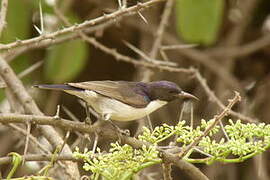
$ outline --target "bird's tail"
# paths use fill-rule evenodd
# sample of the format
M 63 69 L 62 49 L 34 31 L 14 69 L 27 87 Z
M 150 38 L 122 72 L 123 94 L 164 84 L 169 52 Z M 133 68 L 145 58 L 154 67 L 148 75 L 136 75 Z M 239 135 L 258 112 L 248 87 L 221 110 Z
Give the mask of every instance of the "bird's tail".
M 82 89 L 71 86 L 67 84 L 51 84 L 53 85 L 45 84 L 41 84 L 39 85 L 34 85 L 33 87 L 42 89 L 57 90 L 71 90 L 80 91 L 84 89 Z

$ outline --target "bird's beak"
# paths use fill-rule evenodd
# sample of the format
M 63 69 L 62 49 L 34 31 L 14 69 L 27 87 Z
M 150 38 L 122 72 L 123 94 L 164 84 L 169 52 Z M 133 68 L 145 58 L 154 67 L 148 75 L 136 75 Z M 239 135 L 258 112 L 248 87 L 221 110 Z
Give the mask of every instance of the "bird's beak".
M 185 99 L 190 99 L 199 100 L 197 97 L 189 93 L 183 91 L 177 95 L 179 96 L 177 97 Z

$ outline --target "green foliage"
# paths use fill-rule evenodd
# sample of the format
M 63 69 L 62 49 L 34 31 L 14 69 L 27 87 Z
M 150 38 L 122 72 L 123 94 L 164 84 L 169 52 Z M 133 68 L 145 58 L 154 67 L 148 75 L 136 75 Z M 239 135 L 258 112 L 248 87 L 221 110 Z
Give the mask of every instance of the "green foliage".
M 170 126 L 166 124 L 157 127 L 152 131 L 145 127 L 143 129 L 143 133 L 137 138 L 145 142 L 151 143 L 152 145 L 148 147 L 144 146 L 140 149 L 134 149 L 128 145 L 120 145 L 117 143 L 113 143 L 108 153 L 101 153 L 99 148 L 96 153 L 86 150 L 81 154 L 77 148 L 73 155 L 79 159 L 83 159 L 85 163 L 83 167 L 85 171 L 92 171 L 91 179 L 97 179 L 102 176 L 105 179 L 123 179 L 127 180 L 132 178 L 135 174 L 144 168 L 163 161 L 158 156 L 158 152 L 157 148 L 159 143 L 169 138 L 174 137 L 179 146 L 183 149 L 194 141 L 199 136 L 203 135 L 204 131 L 214 123 L 214 119 L 208 120 L 210 121 L 201 120 L 201 125 L 193 128 L 188 125 L 187 126 L 185 121 L 181 121 L 175 126 Z M 202 139 L 194 149 L 191 149 L 183 159 L 192 163 L 204 163 L 209 164 L 218 161 L 228 163 L 237 163 L 252 157 L 270 148 L 270 125 L 260 124 L 252 124 L 250 123 L 244 124 L 239 120 L 235 123 L 231 120 L 229 120 L 229 124 L 224 127 L 225 132 L 228 139 L 222 137 L 220 140 L 216 140 L 214 135 L 221 132 L 220 126 L 216 126 L 210 130 L 209 134 Z M 196 151 L 207 157 L 200 159 L 195 159 L 191 158 L 192 154 Z
M 194 43 L 206 45 L 212 45 L 216 40 L 217 36 L 221 23 L 223 14 L 224 4 L 224 0 L 176 0 L 176 9 L 177 31 L 179 34 L 186 42 L 190 43 Z
M 26 39 L 30 37 L 31 27 L 31 13 L 32 7 L 31 3 L 25 1 L 19 0 L 21 1 L 15 0 L 9 0 L 8 4 L 8 8 L 6 20 L 8 22 L 6 27 L 5 28 L 1 37 L 0 38 L 0 42 L 4 44 L 12 42 L 18 40 Z M 13 70 L 17 73 L 22 71 L 28 67 L 30 66 L 29 56 L 27 55 L 22 55 L 12 60 L 10 64 Z M 0 100 L 4 99 L 4 94 L 2 90 L 0 92 Z
M 97 179 L 102 176 L 105 180 L 127 180 L 132 179 L 133 175 L 141 170 L 154 164 L 160 163 L 161 159 L 158 156 L 158 152 L 154 146 L 148 147 L 144 146 L 140 149 L 133 149 L 131 146 L 127 145 L 120 146 L 118 143 L 112 143 L 109 153 L 101 153 L 99 148 L 97 149 L 98 153 L 95 154 L 91 151 L 86 150 L 82 153 L 80 153 L 78 148 L 74 153 L 75 158 L 83 159 L 85 163 L 83 166 L 84 170 L 93 172 L 91 179 Z
M 74 40 L 76 41 L 71 41 L 56 45 L 48 49 L 46 56 L 45 71 L 45 75 L 46 79 L 47 79 L 53 83 L 61 83 L 72 80 L 81 72 L 84 67 L 86 63 L 86 59 L 89 51 L 85 42 L 78 40 Z M 74 13 L 73 15 L 70 11 L 67 16 L 70 20 L 73 23 L 78 22 L 78 17 L 76 17 Z
M 53 178 L 44 176 L 26 176 L 26 177 L 12 178 L 12 180 L 53 180 Z
M 18 153 L 12 152 L 7 155 L 12 156 L 12 163 L 13 167 L 12 168 L 7 176 L 7 179 L 11 179 L 11 178 L 14 174 L 17 169 L 22 162 L 22 158 Z
M 32 8 L 31 3 L 25 1 L 9 0 L 9 2 L 6 21 L 8 22 L 7 26 L 3 32 L 3 34 L 1 38 L 1 42 L 8 43 L 15 41 L 19 39 L 25 39 L 29 37 L 30 36 L 30 32 L 31 26 L 30 27 L 31 21 L 31 10 Z M 27 7 L 26 3 L 28 3 Z
M 31 3 L 25 1 L 9 0 L 9 2 L 6 21 L 8 22 L 6 27 L 3 32 L 3 34 L 1 37 L 1 43 L 9 43 L 18 40 L 26 39 L 30 37 L 31 27 L 31 13 L 32 7 Z M 30 65 L 29 58 L 27 55 L 23 55 L 13 60 L 11 64 L 15 72 L 19 72 L 23 70 L 29 66 Z M 26 7 L 26 3 L 28 4 Z
M 50 49 L 48 51 L 45 67 L 45 75 L 48 80 L 54 83 L 60 83 L 73 80 L 81 71 L 84 67 L 86 63 L 87 51 L 87 47 L 85 43 L 79 40 L 68 42 L 62 44 L 56 45 Z
M 143 127 L 143 134 L 141 135 L 139 135 L 139 139 L 145 141 L 149 142 L 153 144 L 156 144 L 172 136 L 175 132 L 175 128 L 174 126 L 170 126 L 166 124 L 161 125 L 163 126 L 156 126 L 152 133 L 149 128 Z

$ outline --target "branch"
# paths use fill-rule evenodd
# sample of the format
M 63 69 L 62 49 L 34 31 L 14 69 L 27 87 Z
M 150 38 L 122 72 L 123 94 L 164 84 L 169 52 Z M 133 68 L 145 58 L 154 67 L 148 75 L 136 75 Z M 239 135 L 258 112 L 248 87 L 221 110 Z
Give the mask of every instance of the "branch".
M 42 35 L 37 37 L 25 40 L 21 40 L 0 46 L 0 50 L 5 50 L 12 49 L 18 47 L 27 46 L 32 44 L 39 43 L 45 40 L 53 40 L 57 37 L 68 33 L 72 33 L 80 31 L 92 26 L 93 26 L 106 22 L 110 20 L 119 18 L 125 16 L 129 16 L 135 14 L 139 11 L 141 11 L 155 4 L 166 0 L 152 0 L 144 3 L 138 3 L 138 4 L 128 8 L 122 8 L 110 14 L 106 14 L 102 16 L 95 19 L 89 20 L 87 20 L 80 24 L 76 24 L 58 31 L 47 34 Z
M 150 68 L 157 68 L 161 70 L 168 70 L 173 72 L 177 72 L 192 73 L 192 71 L 188 69 L 182 68 L 171 68 L 167 66 L 161 66 L 161 65 L 156 63 L 156 61 L 148 62 L 143 61 L 139 61 L 128 56 L 123 55 L 119 53 L 114 49 L 109 48 L 98 42 L 95 38 L 89 37 L 83 32 L 79 30 L 78 34 L 83 40 L 91 44 L 104 52 L 113 56 L 118 60 L 119 60 L 136 65 L 142 66 Z M 58 9 L 55 5 L 54 10 L 59 19 L 65 23 L 66 25 L 70 25 L 70 24 L 66 18 L 59 9 Z M 166 3 L 173 4 L 168 2 L 172 1 L 171 0 Z
M 164 180 L 172 180 L 171 173 L 172 170 L 171 165 L 170 163 L 164 163 L 162 164 L 163 170 L 163 176 Z
M 218 99 L 214 93 L 208 86 L 205 79 L 203 78 L 199 72 L 200 71 L 198 71 L 194 69 L 194 71 L 196 71 L 194 75 L 201 85 L 210 99 L 217 103 L 217 104 L 221 109 L 225 109 L 226 108 L 224 104 Z M 252 118 L 246 116 L 240 113 L 238 113 L 232 110 L 229 110 L 229 114 L 230 114 L 244 121 L 256 123 L 257 122 L 259 122 L 259 120 Z
M 150 53 L 150 57 L 152 58 L 156 58 L 158 51 L 161 46 L 162 41 L 164 32 L 167 25 L 169 21 L 169 19 L 172 9 L 174 2 L 174 0 L 168 0 L 165 6 L 161 21 L 157 31 L 155 40 L 153 44 L 152 49 Z
M 34 144 L 44 153 L 50 153 L 50 152 L 45 146 L 38 142 L 38 141 L 33 135 L 29 134 L 29 138 L 32 142 Z M 9 126 L 17 131 L 23 135 L 27 136 L 27 131 L 22 128 L 20 128 L 20 127 L 13 124 L 8 124 L 8 126 Z
M 260 0 L 243 0 L 239 2 L 240 8 L 239 8 L 241 15 L 241 16 L 236 23 L 235 27 L 231 28 L 231 30 L 226 38 L 226 40 L 225 42 L 228 47 L 233 46 L 240 44 L 248 25 L 250 25 L 249 24 L 253 17 L 252 13 L 253 13 L 259 1 Z
M 233 47 L 225 47 L 227 48 L 222 47 L 216 48 L 210 51 L 209 54 L 210 55 L 216 57 L 214 56 L 221 57 L 225 57 L 230 59 L 228 60 L 246 60 L 244 59 L 237 59 L 237 57 L 240 57 L 247 56 L 258 51 L 258 50 L 262 49 L 267 46 L 270 45 L 270 34 L 267 34 L 251 42 L 245 44 L 241 46 Z
M 148 146 L 150 145 L 131 137 L 124 136 L 118 133 L 113 129 L 108 128 L 104 132 L 104 127 L 97 123 L 91 126 L 85 123 L 81 122 L 75 122 L 60 118 L 61 119 L 55 119 L 55 117 L 44 116 L 32 115 L 6 114 L 0 114 L 0 123 L 28 123 L 42 125 L 49 125 L 60 128 L 66 130 L 75 132 L 78 131 L 84 133 L 88 133 L 90 134 L 95 132 L 99 134 L 98 135 L 108 139 L 120 139 L 122 143 L 128 144 L 135 148 L 140 148 L 144 145 Z M 189 163 L 179 159 L 179 157 L 170 153 L 160 150 L 158 150 L 162 153 L 162 157 L 164 162 L 171 163 L 178 167 L 178 168 L 182 170 L 195 179 L 202 180 L 207 180 L 208 178 L 202 173 L 196 167 Z M 111 123 L 103 122 L 106 126 Z M 25 158 L 27 161 L 27 154 Z
M 217 60 L 212 58 L 212 57 L 205 53 L 196 49 L 186 48 L 178 49 L 175 52 L 201 64 L 207 68 L 221 79 L 223 80 L 222 82 L 226 83 L 229 87 L 236 88 L 242 95 L 242 89 L 240 84 L 237 79 L 224 68 L 217 63 L 216 61 Z M 173 44 L 180 44 L 183 42 L 181 42 L 176 38 L 172 34 L 164 32 L 164 40 L 166 43 Z M 136 28 L 148 34 L 148 35 L 152 35 L 155 32 L 158 27 L 154 26 L 153 28 L 144 28 L 141 26 L 137 26 L 137 24 L 128 23 L 133 27 Z M 174 60 L 177 61 L 177 60 L 178 59 Z
M 177 167 L 185 173 L 192 179 L 201 180 L 208 180 L 208 179 L 198 168 L 191 164 L 183 160 L 179 159 L 179 157 L 178 156 L 162 150 L 159 150 L 161 155 L 161 157 L 163 160 L 163 162 L 170 163 Z M 132 146 L 134 148 L 141 148 L 144 144 L 145 146 L 149 145 L 143 142 L 131 137 L 123 136 L 119 136 L 120 139 L 123 144 L 128 144 Z
M 44 48 L 54 45 L 62 43 L 66 41 L 74 40 L 80 37 L 78 33 L 72 33 L 64 36 L 57 37 L 53 40 L 45 40 L 38 43 L 30 44 L 26 46 L 17 47 L 15 50 L 11 50 L 4 53 L 3 54 L 3 58 L 4 56 L 6 60 L 9 61 L 22 54 L 28 51 L 33 49 Z M 119 18 L 115 20 L 114 19 L 107 22 L 93 27 L 87 28 L 82 32 L 86 33 L 91 33 L 97 31 L 97 30 L 106 28 L 117 22 L 121 20 L 121 18 Z
M 3 58 L 0 55 L 0 74 L 6 84 L 15 95 L 18 99 L 18 100 L 28 113 L 36 114 L 38 115 L 42 115 L 42 113 L 37 106 L 32 98 L 27 92 L 22 83 L 17 77 L 16 75 Z
M 160 48 L 162 42 L 163 36 L 165 29 L 166 25 L 168 22 L 171 12 L 174 1 L 175 0 L 168 0 L 163 11 L 162 17 L 158 27 L 156 35 L 152 48 L 150 52 L 150 58 L 154 59 L 157 57 L 159 48 Z M 151 81 L 151 79 L 154 73 L 149 69 L 145 69 L 143 73 L 143 77 L 142 81 Z M 150 121 L 149 122 L 150 124 Z
M 104 52 L 113 56 L 118 60 L 133 64 L 133 65 L 137 66 L 141 66 L 149 68 L 157 69 L 171 72 L 175 72 L 180 73 L 178 72 L 192 74 L 193 72 L 193 70 L 184 68 L 172 67 L 166 66 L 162 66 L 154 63 L 143 61 L 139 61 L 128 56 L 123 55 L 118 52 L 114 49 L 111 49 L 107 47 L 95 40 L 95 39 L 84 35 L 84 40 L 96 47 Z
M 8 0 L 2 0 L 1 6 L 0 17 L 0 38 L 2 33 L 6 25 L 6 18 L 8 6 Z
M 59 154 L 56 158 L 54 154 L 47 155 L 45 154 L 30 154 L 28 155 L 22 156 L 25 160 L 26 161 L 51 161 L 53 157 L 54 158 L 57 160 L 64 161 L 72 161 L 76 162 L 77 161 L 81 161 L 81 160 L 74 158 L 72 154 L 60 155 Z M 1 157 L 0 159 L 0 163 L 1 165 L 11 163 L 12 161 L 12 157 L 8 156 L 6 157 Z
M 28 93 L 24 87 L 21 81 L 19 80 L 14 72 L 3 58 L 0 55 L 0 75 L 5 82 L 10 91 L 18 98 L 18 100 L 28 113 L 39 115 L 43 114 L 39 109 L 38 107 L 32 98 Z M 42 133 L 49 142 L 55 147 L 58 145 L 63 143 L 63 141 L 59 134 L 55 131 L 53 127 L 49 126 L 39 126 L 40 129 Z M 79 176 L 78 167 L 77 169 L 77 164 L 76 164 L 68 162 L 66 164 L 66 169 L 71 176 L 74 177 Z M 71 153 L 71 149 L 66 145 L 63 150 L 64 153 Z
M 27 115 L 8 113 L 4 113 L 6 114 L 0 114 L 0 123 L 6 124 L 7 123 L 19 123 L 24 124 L 28 123 L 42 125 L 49 125 L 54 127 L 58 127 L 65 130 L 69 131 L 69 130 L 82 132 L 87 133 L 93 133 L 95 130 L 96 126 L 91 126 L 87 125 L 84 123 L 71 121 L 66 119 L 52 117 L 48 116 L 40 115 Z

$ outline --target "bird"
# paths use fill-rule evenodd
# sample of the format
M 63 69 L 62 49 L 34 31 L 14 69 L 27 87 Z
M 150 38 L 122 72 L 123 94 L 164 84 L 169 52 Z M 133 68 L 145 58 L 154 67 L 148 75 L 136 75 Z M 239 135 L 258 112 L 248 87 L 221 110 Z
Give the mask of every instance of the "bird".
M 92 81 L 72 83 L 58 84 L 46 84 L 34 85 L 34 87 L 42 89 L 57 90 L 63 91 L 69 94 L 76 96 L 86 102 L 87 106 L 93 109 L 97 113 L 105 120 L 126 121 L 131 121 L 135 120 L 140 119 L 148 115 L 172 101 L 179 99 L 185 100 L 190 99 L 199 100 L 196 96 L 184 91 L 176 84 L 172 82 L 168 81 L 139 82 L 125 81 L 115 81 L 105 80 L 103 81 Z

